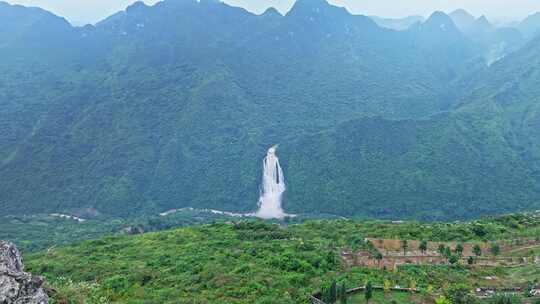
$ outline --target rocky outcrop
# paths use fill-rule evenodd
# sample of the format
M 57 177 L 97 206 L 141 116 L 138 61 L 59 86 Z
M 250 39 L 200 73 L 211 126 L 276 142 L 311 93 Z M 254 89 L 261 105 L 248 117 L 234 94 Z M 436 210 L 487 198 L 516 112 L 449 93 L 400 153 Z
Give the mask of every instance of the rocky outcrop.
M 13 244 L 8 242 L 0 241 L 0 304 L 48 304 L 48 296 L 42 288 L 43 283 L 43 279 L 24 272 L 24 267 L 21 254 Z

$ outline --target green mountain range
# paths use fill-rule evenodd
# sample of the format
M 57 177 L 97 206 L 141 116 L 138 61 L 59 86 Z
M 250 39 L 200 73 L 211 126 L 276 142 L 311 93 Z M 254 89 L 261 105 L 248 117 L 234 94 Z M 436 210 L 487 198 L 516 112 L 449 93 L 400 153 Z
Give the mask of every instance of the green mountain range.
M 532 39 L 517 50 L 511 49 L 495 62 L 485 59 L 491 46 L 460 30 L 449 15 L 439 12 L 401 31 L 383 28 L 366 16 L 354 15 L 323 0 L 299 0 L 285 17 L 271 9 L 260 16 L 213 0 L 166 0 L 151 7 L 139 2 L 93 26 L 72 27 L 67 21 L 42 10 L 0 3 L 0 216 L 59 212 L 84 216 L 130 216 L 152 214 L 183 207 L 208 208 L 246 213 L 257 209 L 262 160 L 268 148 L 277 143 L 288 187 L 283 207 L 290 213 L 327 213 L 346 216 L 390 218 L 453 219 L 540 208 L 540 148 L 538 98 L 540 39 Z M 508 41 L 521 39 L 518 31 L 509 33 Z

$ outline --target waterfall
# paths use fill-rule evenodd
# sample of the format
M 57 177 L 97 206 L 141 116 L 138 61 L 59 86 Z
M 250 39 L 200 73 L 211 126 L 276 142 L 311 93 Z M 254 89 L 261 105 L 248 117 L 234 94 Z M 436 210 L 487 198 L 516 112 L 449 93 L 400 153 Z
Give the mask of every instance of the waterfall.
M 283 210 L 281 205 L 282 201 L 282 196 L 286 189 L 285 181 L 282 169 L 279 163 L 279 160 L 276 154 L 277 145 L 269 149 L 266 156 L 263 161 L 263 169 L 262 186 L 260 192 L 259 205 L 259 209 L 255 216 L 266 219 L 270 219 L 274 218 L 281 219 L 285 217 L 286 215 Z

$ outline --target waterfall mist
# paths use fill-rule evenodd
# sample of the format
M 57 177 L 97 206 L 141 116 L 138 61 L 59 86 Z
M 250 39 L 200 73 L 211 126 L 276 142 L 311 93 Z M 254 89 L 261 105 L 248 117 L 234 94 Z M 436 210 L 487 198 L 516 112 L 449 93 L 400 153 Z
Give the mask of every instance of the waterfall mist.
M 259 205 L 259 209 L 255 216 L 265 219 L 270 219 L 274 218 L 281 219 L 286 216 L 281 206 L 283 193 L 286 191 L 286 187 L 283 172 L 276 154 L 277 145 L 269 149 L 266 156 L 263 161 L 263 169 L 262 186 L 260 192 Z

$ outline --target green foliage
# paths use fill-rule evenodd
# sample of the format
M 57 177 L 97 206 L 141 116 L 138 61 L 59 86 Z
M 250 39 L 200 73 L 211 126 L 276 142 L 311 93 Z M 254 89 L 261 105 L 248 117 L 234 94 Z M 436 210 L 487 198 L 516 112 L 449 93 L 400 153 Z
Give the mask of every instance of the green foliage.
M 522 302 L 520 298 L 516 296 L 506 295 L 502 294 L 504 295 L 497 295 L 490 299 L 489 303 L 494 304 L 521 304 Z
M 334 280 L 322 287 L 321 292 L 321 298 L 323 302 L 330 304 L 334 304 L 337 302 L 339 295 L 340 291 L 335 280 Z
M 409 247 L 408 242 L 406 239 L 404 239 L 400 241 L 401 245 L 400 243 L 402 249 L 404 253 L 405 256 L 407 250 L 408 250 Z
M 443 256 L 447 253 L 447 247 L 443 244 L 439 244 L 438 249 L 438 253 Z
M 189 210 L 182 210 L 167 216 L 154 216 L 126 219 L 92 219 L 81 222 L 71 219 L 60 218 L 56 216 L 48 215 L 16 216 L 0 217 L 0 239 L 12 241 L 21 249 L 25 251 L 35 251 L 53 247 L 67 245 L 90 239 L 96 239 L 106 235 L 117 234 L 138 234 L 144 232 L 157 231 L 186 226 L 229 220 L 233 217 L 203 211 Z M 247 237 L 257 237 L 253 235 Z M 280 237 L 276 235 L 271 237 Z
M 455 28 L 448 16 L 438 13 L 423 24 L 400 32 L 379 28 L 368 17 L 356 16 L 321 2 L 299 4 L 286 16 L 260 16 L 213 1 L 169 0 L 150 8 L 140 3 L 94 26 L 78 28 L 47 12 L 1 4 L 0 92 L 2 125 L 0 136 L 0 174 L 5 182 L 0 185 L 0 216 L 59 212 L 73 214 L 91 208 L 108 217 L 127 217 L 156 214 L 173 208 L 192 207 L 247 212 L 257 209 L 260 162 L 268 147 L 278 142 L 288 185 L 284 207 L 291 213 L 337 214 L 343 216 L 437 220 L 468 219 L 481 215 L 536 208 L 540 191 L 535 168 L 538 149 L 535 73 L 521 73 L 532 66 L 536 48 L 530 47 L 509 72 L 506 63 L 487 69 L 482 58 L 484 52 Z M 523 105 L 500 107 L 494 100 L 523 101 Z M 304 22 L 313 13 L 314 5 L 322 12 L 316 23 Z M 486 78 L 487 85 L 475 85 Z
M 0 218 L 0 239 L 14 241 L 23 251 L 35 251 L 57 246 L 73 244 L 84 240 L 97 238 L 107 235 L 123 233 L 134 234 L 145 232 L 157 231 L 192 225 L 224 221 L 237 220 L 237 218 L 205 211 L 189 210 L 182 210 L 167 216 L 146 217 L 130 219 L 93 219 L 80 223 L 74 220 L 64 219 L 46 215 L 11 217 Z M 504 239 L 533 238 L 538 236 L 540 232 L 540 222 L 531 214 L 523 214 L 492 218 L 488 218 L 467 223 L 452 224 L 440 223 L 428 223 L 406 222 L 398 224 L 381 221 L 333 221 L 334 225 L 348 238 L 340 245 L 356 250 L 361 249 L 369 251 L 374 256 L 378 255 L 372 243 L 363 241 L 365 237 L 378 238 L 423 239 L 446 242 L 451 241 L 465 242 Z M 288 232 L 281 230 L 268 232 L 263 229 L 255 229 L 251 231 L 239 229 L 242 239 L 251 240 L 259 238 L 265 238 L 269 240 L 288 238 Z M 287 221 L 289 225 L 306 221 L 308 225 L 314 229 L 322 229 L 328 225 L 323 221 L 310 221 L 309 217 L 300 216 Z M 337 232 L 329 230 L 324 237 L 341 239 Z M 486 232 L 480 237 L 474 232 L 480 225 Z M 519 228 L 512 227 L 516 221 L 520 223 Z M 256 228 L 256 224 L 241 224 L 252 225 Z M 444 248 L 443 254 L 448 250 Z
M 380 262 L 383 258 L 383 256 L 381 252 L 380 251 L 376 251 L 373 256 L 374 258 Z
M 373 295 L 373 286 L 371 282 L 372 281 L 368 281 L 365 286 L 364 295 L 367 304 L 372 299 Z
M 422 231 L 421 239 L 431 240 L 434 235 L 446 242 L 457 235 L 467 238 L 467 233 L 457 234 L 453 231 L 467 231 L 480 223 L 488 227 L 494 223 L 501 225 L 506 220 L 498 218 L 471 223 L 435 224 L 406 223 L 399 224 L 377 221 L 321 220 L 283 226 L 273 223 L 255 220 L 244 220 L 228 223 L 217 223 L 133 236 L 125 235 L 111 236 L 63 248 L 53 248 L 43 252 L 24 255 L 28 271 L 45 277 L 51 289 L 58 291 L 52 298 L 61 303 L 66 299 L 74 299 L 74 304 L 84 303 L 78 299 L 103 299 L 108 303 L 126 303 L 149 302 L 169 303 L 170 299 L 187 298 L 204 303 L 276 303 L 306 303 L 309 295 L 319 290 L 339 302 L 345 286 L 358 287 L 370 282 L 374 286 L 416 286 L 421 290 L 431 289 L 434 295 L 444 289 L 448 298 L 461 297 L 483 277 L 494 275 L 509 282 L 519 279 L 532 281 L 540 275 L 535 265 L 507 268 L 452 267 L 448 265 L 403 265 L 396 271 L 355 267 L 345 269 L 340 261 L 339 254 L 343 248 L 347 248 L 355 235 L 384 238 Z M 388 303 L 393 300 L 410 304 L 413 293 L 397 294 L 374 290 L 372 303 Z M 495 229 L 484 236 L 493 240 L 506 238 L 510 235 L 528 235 L 528 230 Z M 364 293 L 349 298 L 349 303 L 355 302 L 358 296 L 365 302 Z M 439 236 L 441 224 L 447 233 Z M 535 225 L 531 216 L 527 221 L 531 227 Z
M 353 235 L 349 241 L 349 245 L 353 252 L 357 251 L 357 250 L 366 246 L 364 239 L 364 238 L 359 235 Z
M 346 283 L 343 283 L 340 285 L 338 298 L 340 304 L 346 304 L 348 303 L 348 299 L 347 288 Z
M 422 240 L 419 245 L 419 248 L 418 249 L 423 253 L 425 253 L 426 252 L 428 248 L 428 244 L 426 240 Z
M 464 249 L 463 244 L 459 243 L 456 246 L 455 251 L 454 249 L 455 253 L 459 256 L 462 256 L 463 252 Z
M 453 304 L 450 300 L 443 296 L 441 296 L 437 298 L 435 302 L 437 304 Z
M 475 256 L 480 257 L 482 255 L 482 251 L 481 247 L 477 244 L 475 244 L 473 248 L 473 254 L 474 252 Z
M 500 254 L 501 250 L 499 244 L 495 243 L 492 243 L 490 246 L 490 251 L 492 255 L 497 256 Z
M 477 298 L 472 295 L 471 291 L 469 286 L 465 284 L 456 284 L 449 287 L 444 291 L 444 295 L 454 304 L 473 304 L 479 302 Z
M 316 288 L 321 279 L 340 269 L 340 265 L 334 251 L 329 251 L 330 241 L 317 237 L 303 236 L 301 231 L 287 230 L 279 226 L 260 222 L 242 222 L 236 225 L 216 224 L 161 233 L 150 233 L 135 237 L 123 236 L 82 243 L 76 247 L 57 249 L 27 259 L 28 268 L 34 272 L 43 274 L 59 293 L 55 298 L 59 300 L 68 297 L 73 289 L 58 279 L 68 274 L 71 282 L 94 284 L 94 290 L 81 289 L 80 293 L 96 294 L 105 297 L 109 302 L 148 301 L 167 303 L 172 299 L 195 297 L 203 302 L 256 303 L 264 298 L 280 299 L 282 303 L 295 303 L 299 300 L 304 301 Z M 330 289 L 331 299 L 337 299 L 337 286 L 333 282 Z M 250 233 L 258 236 L 245 239 Z M 287 238 L 280 232 L 286 230 Z

